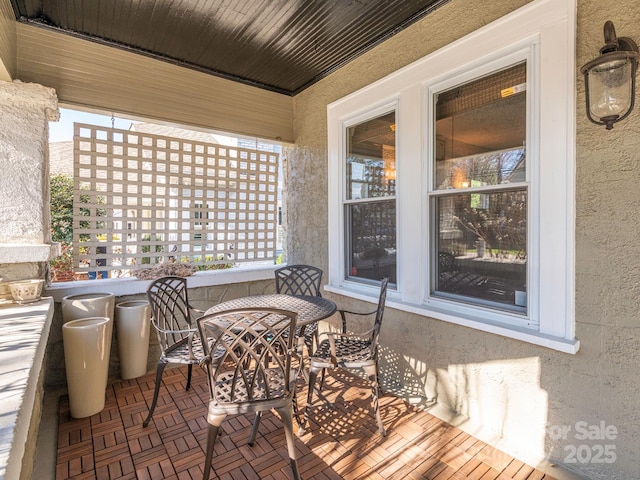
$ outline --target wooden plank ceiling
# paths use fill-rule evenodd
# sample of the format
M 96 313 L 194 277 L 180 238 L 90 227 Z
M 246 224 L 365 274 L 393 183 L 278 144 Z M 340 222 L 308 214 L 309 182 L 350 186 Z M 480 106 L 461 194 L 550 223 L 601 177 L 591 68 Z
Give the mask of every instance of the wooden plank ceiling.
M 379 43 L 451 0 L 135 0 L 11 0 L 17 21 L 39 26 L 156 58 L 197 70 L 280 93 L 295 95 Z

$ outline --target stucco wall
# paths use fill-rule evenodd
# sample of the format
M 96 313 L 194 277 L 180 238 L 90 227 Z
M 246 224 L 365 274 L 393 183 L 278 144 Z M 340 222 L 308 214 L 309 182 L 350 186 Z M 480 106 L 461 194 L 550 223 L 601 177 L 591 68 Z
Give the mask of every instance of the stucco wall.
M 54 90 L 34 84 L 27 84 L 19 82 L 0 82 L 0 102 L 2 106 L 2 116 L 0 120 L 0 152 L 3 174 L 0 181 L 0 189 L 5 197 L 13 202 L 3 202 L 0 208 L 0 217 L 4 226 L 0 231 L 0 243 L 20 243 L 37 244 L 46 242 L 49 238 L 49 210 L 40 207 L 48 197 L 48 164 L 43 160 L 48 154 L 48 121 L 56 117 L 57 99 Z
M 43 262 L 51 258 L 56 248 L 50 244 L 49 179 L 48 160 L 48 121 L 58 119 L 57 100 L 54 90 L 35 84 L 24 83 L 19 81 L 7 82 L 0 81 L 0 166 L 2 170 L 0 177 L 0 190 L 2 197 L 0 204 L 0 296 L 8 296 L 7 286 L 1 282 L 36 277 L 44 278 L 45 266 Z
M 636 374 L 640 359 L 638 318 L 640 281 L 639 175 L 640 111 L 635 110 L 629 118 L 609 131 L 589 123 L 584 113 L 584 85 L 578 68 L 596 55 L 603 42 L 602 29 L 605 20 L 613 20 L 618 34 L 640 40 L 640 11 L 636 0 L 623 0 L 614 3 L 591 0 L 578 0 L 577 58 L 576 73 L 577 90 L 576 333 L 582 347 L 575 356 L 416 315 L 387 310 L 381 336 L 383 385 L 426 407 L 430 407 L 443 416 L 459 414 L 450 418 L 484 439 L 525 460 L 534 461 L 547 457 L 591 479 L 640 479 L 640 400 L 640 375 Z M 327 150 L 326 105 L 356 90 L 527 3 L 523 1 L 455 0 L 294 98 L 296 150 L 289 152 L 287 215 L 291 261 L 327 266 Z M 589 427 L 592 434 L 602 434 L 602 424 L 609 427 L 607 439 L 581 439 L 580 427 Z M 593 459 L 601 446 L 615 452 L 615 462 Z M 571 450 L 587 444 L 576 464 L 569 463 Z M 354 301 L 334 296 L 341 306 L 354 306 Z M 307 188 L 294 188 L 304 182 Z

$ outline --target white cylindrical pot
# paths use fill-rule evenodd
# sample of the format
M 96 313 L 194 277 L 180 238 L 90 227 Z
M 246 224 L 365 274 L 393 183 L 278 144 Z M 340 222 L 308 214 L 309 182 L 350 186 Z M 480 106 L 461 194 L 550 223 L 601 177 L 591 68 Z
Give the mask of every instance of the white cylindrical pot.
M 142 376 L 147 373 L 147 362 L 149 347 L 150 323 L 151 309 L 148 301 L 129 301 L 116 304 L 116 332 L 120 362 L 121 378 L 126 380 Z
M 78 294 L 67 296 L 62 299 L 61 304 L 63 323 L 76 319 L 92 317 L 107 317 L 113 321 L 115 299 L 114 295 L 110 293 L 86 293 L 84 294 Z
M 112 321 L 107 317 L 93 317 L 81 319 L 71 320 L 62 326 L 65 365 L 69 397 L 70 413 L 73 418 L 84 418 L 98 413 L 104 409 L 110 348 L 109 325 Z
M 78 294 L 62 297 L 61 305 L 63 324 L 72 320 L 93 317 L 106 317 L 109 319 L 108 326 L 108 351 L 110 352 L 112 339 L 115 299 L 114 295 L 110 293 L 86 293 L 82 294 Z M 109 363 L 108 361 L 105 366 L 105 370 L 108 375 Z

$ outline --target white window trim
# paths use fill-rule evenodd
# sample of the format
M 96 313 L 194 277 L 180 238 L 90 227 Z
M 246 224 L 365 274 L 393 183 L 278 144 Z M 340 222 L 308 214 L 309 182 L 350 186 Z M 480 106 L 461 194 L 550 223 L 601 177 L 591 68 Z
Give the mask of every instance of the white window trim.
M 328 106 L 329 204 L 329 266 L 327 290 L 342 295 L 373 301 L 377 296 L 377 288 L 346 281 L 344 273 L 344 238 L 345 230 L 342 205 L 345 126 L 359 119 L 373 118 L 375 112 L 397 102 L 397 177 L 398 279 L 397 290 L 389 292 L 387 306 L 570 353 L 578 352 L 580 342 L 575 338 L 574 261 L 575 210 L 575 0 L 535 0 L 525 6 L 384 78 Z M 528 84 L 534 89 L 527 94 L 534 104 L 528 104 L 529 133 L 528 158 L 528 179 L 532 186 L 529 196 L 529 227 L 533 233 L 529 238 L 530 261 L 528 292 L 529 314 L 538 327 L 528 328 L 514 324 L 512 315 L 476 306 L 471 308 L 428 297 L 429 285 L 428 271 L 422 267 L 428 262 L 428 232 L 427 183 L 429 171 L 427 113 L 430 88 L 454 76 L 484 68 L 510 55 L 522 55 L 522 50 L 527 50 Z

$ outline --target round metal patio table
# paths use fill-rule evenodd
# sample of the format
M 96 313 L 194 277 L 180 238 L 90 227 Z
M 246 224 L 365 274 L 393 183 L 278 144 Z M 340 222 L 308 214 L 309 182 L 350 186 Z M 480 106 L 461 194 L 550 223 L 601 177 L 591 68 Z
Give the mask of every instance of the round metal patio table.
M 265 295 L 258 295 L 243 297 L 223 302 L 207 309 L 206 314 L 218 313 L 224 311 L 232 309 L 271 308 L 286 310 L 294 312 L 298 314 L 298 319 L 297 323 L 298 327 L 303 327 L 329 317 L 335 313 L 337 309 L 336 304 L 332 301 L 322 297 L 310 296 L 295 296 L 284 294 L 269 294 Z

